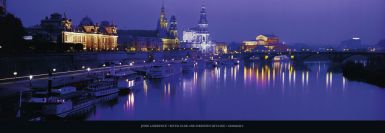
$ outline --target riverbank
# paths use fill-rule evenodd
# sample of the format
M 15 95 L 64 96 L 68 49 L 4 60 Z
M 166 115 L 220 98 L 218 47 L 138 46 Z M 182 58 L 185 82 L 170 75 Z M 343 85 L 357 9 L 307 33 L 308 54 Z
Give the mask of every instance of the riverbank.
M 366 64 L 359 63 L 353 62 L 351 61 L 344 64 L 342 70 L 343 68 L 343 76 L 344 76 L 350 80 L 362 82 L 364 82 L 375 85 L 382 88 L 385 88 L 385 78 L 382 77 L 385 75 L 385 64 L 383 60 L 381 61 L 370 61 Z

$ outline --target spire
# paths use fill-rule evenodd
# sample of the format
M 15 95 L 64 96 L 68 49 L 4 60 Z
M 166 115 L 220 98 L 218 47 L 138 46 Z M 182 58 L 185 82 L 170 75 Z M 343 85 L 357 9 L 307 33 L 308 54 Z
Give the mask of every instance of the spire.
M 166 13 L 164 4 L 164 0 L 162 0 L 162 5 L 161 9 L 160 16 L 158 23 L 157 29 L 159 33 L 160 38 L 161 37 L 163 37 L 167 36 L 167 32 L 168 22 L 166 17 Z
M 200 17 L 199 24 L 198 23 L 200 31 L 203 32 L 208 32 L 208 26 L 207 13 L 206 8 L 204 4 L 203 2 L 200 13 Z
M 164 0 L 162 0 L 161 14 L 162 15 L 166 16 L 165 15 L 165 9 Z
M 178 37 L 177 26 L 177 20 L 175 16 L 173 16 L 175 15 L 171 16 L 170 20 L 169 35 L 170 38 L 177 38 Z
M 199 24 L 208 24 L 207 17 L 206 7 L 205 6 L 203 2 L 201 9 L 200 15 L 200 19 Z

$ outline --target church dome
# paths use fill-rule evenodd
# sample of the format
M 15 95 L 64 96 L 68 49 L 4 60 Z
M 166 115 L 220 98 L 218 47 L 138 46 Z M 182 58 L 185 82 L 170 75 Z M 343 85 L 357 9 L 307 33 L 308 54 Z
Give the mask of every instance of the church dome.
M 79 26 L 87 26 L 94 25 L 93 21 L 92 20 L 92 19 L 87 16 L 83 18 L 80 22 Z

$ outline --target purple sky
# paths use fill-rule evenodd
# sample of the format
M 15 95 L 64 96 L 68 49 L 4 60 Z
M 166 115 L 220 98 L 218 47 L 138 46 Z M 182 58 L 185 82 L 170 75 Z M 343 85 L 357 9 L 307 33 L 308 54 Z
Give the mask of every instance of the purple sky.
M 208 11 L 209 29 L 212 34 L 213 39 L 219 41 L 239 41 L 255 39 L 255 36 L 261 33 L 267 33 L 279 35 L 282 40 L 288 43 L 294 43 L 299 42 L 315 44 L 336 44 L 343 40 L 356 36 L 361 37 L 366 44 L 372 44 L 376 43 L 381 39 L 385 39 L 385 0 L 204 0 Z M 39 24 L 40 20 L 54 12 L 62 13 L 66 11 L 68 17 L 72 18 L 77 25 L 81 18 L 87 15 L 91 17 L 95 21 L 112 20 L 117 24 L 120 29 L 154 29 L 158 18 L 161 4 L 161 0 L 9 0 L 8 4 L 10 12 L 21 18 L 25 26 L 29 26 Z M 199 11 L 202 4 L 202 0 L 165 0 L 168 20 L 172 14 L 177 16 L 180 33 L 187 28 L 195 26 L 199 18 Z

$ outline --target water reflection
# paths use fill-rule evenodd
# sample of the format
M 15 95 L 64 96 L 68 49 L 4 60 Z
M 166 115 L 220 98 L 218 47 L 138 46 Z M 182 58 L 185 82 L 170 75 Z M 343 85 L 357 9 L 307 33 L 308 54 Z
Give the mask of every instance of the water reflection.
M 168 78 L 155 80 L 145 80 L 142 91 L 135 91 L 125 95 L 118 105 L 123 104 L 124 109 L 114 108 L 114 115 L 121 116 L 121 119 L 130 120 L 295 120 L 299 119 L 306 120 L 340 119 L 344 120 L 349 119 L 385 119 L 385 117 L 382 113 L 385 109 L 382 105 L 385 100 L 385 91 L 370 85 L 349 81 L 339 73 L 329 71 L 329 64 L 320 62 L 297 63 L 289 62 L 273 62 L 269 63 L 251 62 L 242 62 L 240 65 L 201 69 Z M 108 109 L 102 108 L 98 108 L 95 114 L 90 115 L 88 119 L 95 120 L 104 120 L 110 118 L 112 114 L 108 113 Z M 135 114 L 131 115 L 126 115 L 127 112 L 133 112 L 135 109 Z
M 135 98 L 134 93 L 129 93 L 128 96 L 127 100 L 125 101 L 124 108 L 125 111 L 130 111 L 130 112 L 134 110 L 134 108 Z

